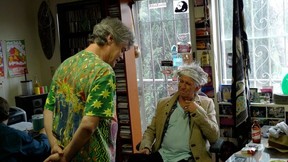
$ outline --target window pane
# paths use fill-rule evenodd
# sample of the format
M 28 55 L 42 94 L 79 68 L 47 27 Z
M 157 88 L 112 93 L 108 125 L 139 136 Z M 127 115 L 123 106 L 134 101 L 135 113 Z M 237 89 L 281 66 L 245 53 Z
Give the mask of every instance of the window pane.
M 184 39 L 184 41 L 190 42 L 190 34 L 189 13 L 178 14 L 174 14 L 174 8 L 172 0 L 166 1 L 168 0 L 146 0 L 144 1 L 136 1 L 137 18 L 135 18 L 136 23 L 135 27 L 139 27 L 139 38 L 138 42 L 141 46 L 141 54 L 137 62 L 137 74 L 139 90 L 143 97 L 141 100 L 141 110 L 145 109 L 146 114 L 146 122 L 142 123 L 150 123 L 155 111 L 156 105 L 159 99 L 168 95 L 168 80 L 171 80 L 172 76 L 165 76 L 162 72 L 163 69 L 168 67 L 161 67 L 161 61 L 166 60 L 172 60 L 171 46 L 176 45 L 179 39 Z M 149 5 L 157 3 L 166 3 L 166 7 L 159 8 L 155 9 L 149 9 Z
M 283 78 L 288 71 L 288 65 L 287 61 L 288 53 L 287 47 L 288 31 L 287 15 L 288 3 L 286 0 L 243 0 L 244 6 L 244 13 L 246 30 L 248 37 L 249 51 L 251 67 L 250 80 L 250 87 L 255 87 L 260 88 L 264 86 L 273 86 L 274 92 L 281 93 L 281 82 Z M 220 8 L 219 14 L 221 25 L 222 59 L 223 63 L 227 63 L 227 53 L 232 52 L 232 17 L 233 1 L 227 0 L 222 0 L 219 2 Z M 232 69 L 228 66 L 220 66 L 222 69 L 222 83 L 227 84 L 227 81 L 231 81 L 232 75 Z

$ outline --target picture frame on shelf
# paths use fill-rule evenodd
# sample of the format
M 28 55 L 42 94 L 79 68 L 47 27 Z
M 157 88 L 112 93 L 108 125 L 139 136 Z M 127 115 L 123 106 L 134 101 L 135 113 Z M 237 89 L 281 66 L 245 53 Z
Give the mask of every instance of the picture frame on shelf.
M 221 98 L 223 102 L 230 102 L 231 100 L 231 85 L 220 85 Z
M 267 117 L 270 118 L 285 118 L 285 108 L 280 106 L 281 107 L 267 107 Z
M 262 118 L 266 118 L 266 107 L 259 107 L 251 106 L 250 109 L 251 113 L 251 117 Z
M 229 104 L 225 105 L 227 104 L 219 104 L 219 115 L 233 115 L 232 109 L 232 105 L 227 105 Z
M 220 133 L 221 137 L 233 137 L 233 128 L 231 127 L 222 127 L 224 128 L 220 128 Z
M 258 94 L 256 93 L 258 93 L 258 89 L 256 88 L 250 88 L 250 90 L 249 88 L 250 94 L 249 98 L 250 102 L 256 102 L 257 98 L 256 100 Z

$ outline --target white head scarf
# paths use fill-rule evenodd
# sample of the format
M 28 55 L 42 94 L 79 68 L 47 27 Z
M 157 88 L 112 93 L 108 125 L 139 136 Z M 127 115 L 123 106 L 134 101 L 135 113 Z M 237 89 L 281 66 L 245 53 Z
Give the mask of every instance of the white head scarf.
M 201 86 L 205 85 L 207 83 L 208 79 L 208 74 L 196 63 L 194 62 L 190 64 L 185 64 L 179 67 L 177 71 L 176 69 L 176 73 L 179 77 L 183 75 L 187 76 L 191 78 L 198 84 Z

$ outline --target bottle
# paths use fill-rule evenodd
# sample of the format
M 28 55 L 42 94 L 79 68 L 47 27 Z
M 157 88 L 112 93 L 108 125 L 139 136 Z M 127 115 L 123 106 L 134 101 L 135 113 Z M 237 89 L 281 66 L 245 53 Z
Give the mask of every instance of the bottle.
M 34 83 L 33 87 L 34 91 L 34 94 L 39 95 L 40 93 L 40 84 L 37 78 L 37 76 L 35 76 L 34 79 Z
M 39 81 L 38 80 L 37 76 L 34 76 L 34 89 L 36 87 L 40 87 L 41 86 Z
M 208 51 L 204 51 L 202 52 L 201 61 L 201 66 L 209 66 L 210 64 L 210 59 Z
M 252 142 L 255 143 L 260 143 L 261 141 L 261 128 L 259 123 L 258 120 L 254 120 L 252 125 L 251 128 Z

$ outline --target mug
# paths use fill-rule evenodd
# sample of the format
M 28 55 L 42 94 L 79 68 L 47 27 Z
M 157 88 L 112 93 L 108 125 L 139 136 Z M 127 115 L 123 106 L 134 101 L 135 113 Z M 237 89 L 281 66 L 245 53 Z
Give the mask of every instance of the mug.
M 34 114 L 36 115 L 32 115 L 32 118 L 33 130 L 37 132 L 44 128 L 44 118 L 43 114 Z

